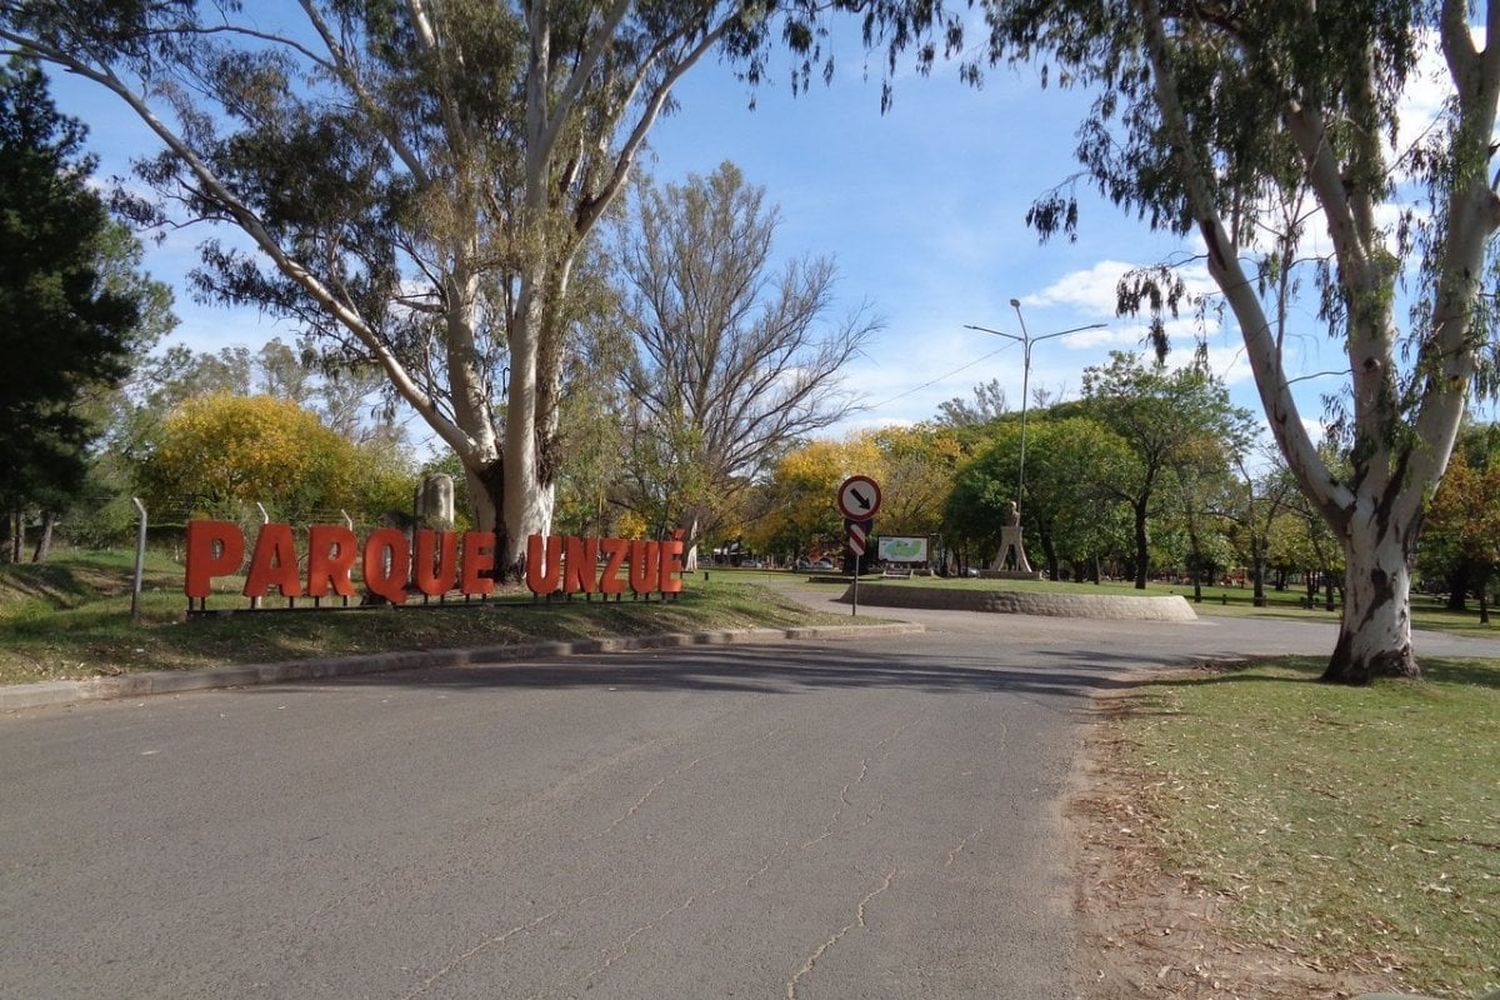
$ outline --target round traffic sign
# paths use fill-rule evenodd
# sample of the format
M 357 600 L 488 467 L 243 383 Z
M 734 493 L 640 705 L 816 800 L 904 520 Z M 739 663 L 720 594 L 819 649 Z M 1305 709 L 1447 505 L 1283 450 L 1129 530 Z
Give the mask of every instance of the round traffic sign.
M 881 492 L 877 483 L 868 476 L 854 475 L 845 480 L 840 486 L 837 492 L 837 506 L 841 513 L 849 520 L 866 520 L 871 518 L 878 512 L 881 502 Z

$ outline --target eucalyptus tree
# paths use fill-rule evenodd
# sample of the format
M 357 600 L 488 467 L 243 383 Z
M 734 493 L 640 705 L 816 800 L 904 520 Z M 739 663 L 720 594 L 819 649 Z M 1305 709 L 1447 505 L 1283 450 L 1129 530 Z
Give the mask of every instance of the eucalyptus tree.
M 685 531 L 690 569 L 699 537 L 717 526 L 717 518 L 750 483 L 764 478 L 793 445 L 842 419 L 853 407 L 853 397 L 842 388 L 841 371 L 879 326 L 861 306 L 842 319 L 828 317 L 837 270 L 831 258 L 804 256 L 773 269 L 772 257 L 779 212 L 734 164 L 725 162 L 708 176 L 690 175 L 683 184 L 639 184 L 630 214 L 617 229 L 620 318 L 634 345 L 621 377 L 631 403 L 626 415 L 646 477 L 637 476 L 633 492 L 643 507 L 671 506 Z
M 571 286 L 590 237 L 619 194 L 645 141 L 684 73 L 716 47 L 742 59 L 743 73 L 758 78 L 771 19 L 767 6 L 742 0 L 590 3 L 583 0 L 300 0 L 273 9 L 189 0 L 0 0 L 0 41 L 102 87 L 154 132 L 163 152 L 139 166 L 175 224 L 206 219 L 230 227 L 231 238 L 206 241 L 199 293 L 231 303 L 251 303 L 296 319 L 333 351 L 380 366 L 392 388 L 461 459 L 482 526 L 503 528 L 506 564 L 514 573 L 528 534 L 549 528 L 559 459 L 559 409 Z M 788 36 L 797 46 L 816 47 L 805 30 Z

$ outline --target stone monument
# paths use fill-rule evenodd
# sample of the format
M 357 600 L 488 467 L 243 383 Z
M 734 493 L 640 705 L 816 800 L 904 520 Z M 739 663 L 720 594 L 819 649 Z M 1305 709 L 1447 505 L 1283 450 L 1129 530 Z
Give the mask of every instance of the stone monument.
M 981 574 L 986 577 L 1008 579 L 1040 579 L 1040 574 L 1032 569 L 1025 553 L 1019 511 L 1015 501 L 1009 501 L 1003 518 L 999 550 L 990 568 Z
M 417 527 L 440 530 L 450 530 L 454 527 L 455 513 L 454 483 L 450 475 L 439 473 L 429 475 L 424 478 L 417 492 L 415 507 Z

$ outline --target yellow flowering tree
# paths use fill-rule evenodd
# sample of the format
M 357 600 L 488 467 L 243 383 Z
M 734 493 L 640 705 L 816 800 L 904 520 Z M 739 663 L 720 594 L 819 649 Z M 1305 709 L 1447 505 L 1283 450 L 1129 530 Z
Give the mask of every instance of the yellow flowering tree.
M 156 510 L 190 514 L 238 515 L 260 501 L 275 518 L 301 522 L 327 519 L 342 508 L 354 515 L 377 515 L 394 502 L 406 509 L 414 480 L 397 459 L 364 451 L 322 424 L 317 415 L 289 401 L 269 397 L 218 394 L 187 400 L 166 419 L 157 445 L 141 469 L 146 492 Z

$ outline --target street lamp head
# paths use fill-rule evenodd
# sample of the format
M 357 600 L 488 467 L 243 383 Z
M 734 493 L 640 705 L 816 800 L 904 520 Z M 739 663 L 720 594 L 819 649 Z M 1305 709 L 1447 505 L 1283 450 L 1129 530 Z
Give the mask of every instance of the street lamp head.
M 1017 298 L 1010 298 L 1009 303 L 1012 307 L 1019 308 L 1021 304 L 1020 300 Z

